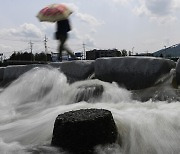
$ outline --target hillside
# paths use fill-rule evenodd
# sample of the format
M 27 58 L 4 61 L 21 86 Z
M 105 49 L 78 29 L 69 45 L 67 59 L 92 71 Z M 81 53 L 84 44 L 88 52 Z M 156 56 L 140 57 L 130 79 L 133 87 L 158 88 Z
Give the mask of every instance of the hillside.
M 176 44 L 176 45 L 171 46 L 164 49 L 162 49 L 158 51 L 153 53 L 153 56 L 158 57 L 162 56 L 163 57 L 180 57 L 180 44 Z

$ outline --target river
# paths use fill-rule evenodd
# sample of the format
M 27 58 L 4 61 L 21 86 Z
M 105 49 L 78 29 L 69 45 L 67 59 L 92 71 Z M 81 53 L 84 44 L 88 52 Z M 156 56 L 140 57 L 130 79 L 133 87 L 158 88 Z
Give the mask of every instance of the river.
M 80 109 L 91 108 L 107 109 L 111 111 L 118 129 L 119 134 L 121 139 L 116 144 L 103 147 L 99 146 L 95 148 L 98 154 L 180 154 L 180 103 L 175 99 L 170 102 L 166 100 L 161 101 L 153 99 L 149 99 L 143 102 L 137 99 L 133 99 L 132 91 L 127 90 L 124 88 L 120 87 L 115 83 L 107 83 L 97 80 L 92 80 L 80 81 L 73 84 L 68 84 L 66 76 L 56 69 L 42 68 L 34 68 L 17 79 L 7 87 L 1 90 L 0 97 L 0 154 L 66 154 L 66 152 L 50 146 L 55 119 L 60 114 L 68 111 Z M 87 101 L 76 102 L 76 97 L 79 90 L 77 87 L 84 85 L 90 85 L 92 84 L 98 84 L 103 85 L 104 91 L 101 98 L 93 98 L 86 102 Z M 165 89 L 169 88 L 168 85 L 160 86 Z

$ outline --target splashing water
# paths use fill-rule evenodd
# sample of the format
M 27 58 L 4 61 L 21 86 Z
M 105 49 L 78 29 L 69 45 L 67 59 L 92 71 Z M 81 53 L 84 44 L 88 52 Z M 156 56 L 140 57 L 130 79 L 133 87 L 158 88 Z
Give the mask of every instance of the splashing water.
M 65 75 L 56 69 L 48 68 L 35 68 L 20 77 L 9 86 L 1 91 L 0 96 L 0 154 L 33 154 L 37 153 L 46 154 L 65 154 L 66 152 L 58 150 L 50 146 L 55 118 L 60 114 L 68 111 L 86 108 L 100 108 L 107 109 L 111 111 L 115 120 L 121 140 L 117 141 L 117 144 L 102 147 L 100 146 L 96 147 L 96 152 L 99 154 L 179 154 L 180 152 L 180 102 L 174 102 L 168 103 L 167 101 L 155 102 L 150 100 L 143 103 L 132 99 L 132 95 L 130 91 L 119 87 L 116 83 L 107 83 L 97 80 L 89 80 L 68 84 Z M 101 97 L 96 99 L 91 99 L 87 102 L 83 101 L 76 103 L 74 102 L 79 91 L 79 87 L 86 85 L 95 85 L 103 85 L 104 90 Z

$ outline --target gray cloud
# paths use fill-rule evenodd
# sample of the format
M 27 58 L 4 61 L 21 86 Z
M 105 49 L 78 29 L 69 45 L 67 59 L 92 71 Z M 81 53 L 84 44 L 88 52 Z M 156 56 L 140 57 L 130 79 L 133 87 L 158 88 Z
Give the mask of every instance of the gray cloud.
M 158 15 L 160 16 L 164 16 L 170 14 L 172 11 L 172 4 L 173 4 L 171 0 L 145 0 L 145 5 L 149 12 L 152 12 L 150 13 Z
M 92 47 L 91 48 L 96 46 L 95 41 L 91 36 L 87 35 L 85 37 L 85 42 L 87 46 L 88 44 L 88 47 Z
M 26 37 L 39 38 L 43 35 L 42 34 L 41 30 L 34 25 L 32 24 L 28 24 L 26 23 L 22 25 L 15 31 L 14 32 L 15 35 L 18 34 L 24 37 Z
M 80 40 L 82 40 L 81 35 L 77 29 L 75 27 L 71 32 L 71 36 L 70 34 L 71 39 Z
M 38 38 L 42 37 L 43 34 L 40 29 L 33 24 L 24 23 L 24 24 L 20 26 L 15 28 L 3 29 L 0 31 L 0 35 L 4 37 L 8 36 L 15 37 L 33 38 Z
M 66 5 L 67 5 L 73 10 L 73 14 L 76 19 L 84 23 L 86 24 L 84 24 L 79 26 L 78 24 L 77 27 L 72 29 L 71 35 L 70 35 L 72 40 L 76 40 L 76 41 L 80 42 L 80 45 L 83 41 L 86 45 L 93 47 L 95 46 L 95 42 L 92 35 L 97 32 L 96 31 L 97 26 L 100 26 L 105 23 L 104 22 L 100 20 L 99 20 L 94 16 L 90 15 L 92 14 L 82 13 L 80 10 L 78 6 L 72 3 L 66 3 Z
M 95 41 L 92 36 L 93 35 L 89 35 L 87 34 L 83 35 L 80 33 L 81 32 L 76 29 L 72 29 L 74 30 L 72 31 L 70 36 L 71 38 L 72 39 L 77 41 L 81 43 L 83 42 L 87 45 L 91 47 L 94 47 L 95 45 Z
M 134 12 L 138 15 L 144 15 L 149 17 L 150 19 L 155 20 L 161 23 L 169 22 L 174 21 L 175 21 L 177 17 L 174 14 L 180 6 L 180 2 L 179 4 L 178 0 L 138 0 L 139 4 L 134 10 Z
M 98 21 L 96 18 L 88 14 L 78 12 L 77 14 L 76 12 L 76 16 L 82 21 L 93 26 L 97 26 L 103 24 L 103 22 Z
M 103 24 L 103 22 L 102 21 L 98 21 L 98 19 L 97 19 L 93 16 L 89 14 L 80 12 L 79 7 L 72 3 L 65 3 L 68 7 L 69 5 L 69 7 L 73 12 L 75 16 L 76 17 L 81 20 L 81 21 L 86 23 L 91 26 L 97 26 Z

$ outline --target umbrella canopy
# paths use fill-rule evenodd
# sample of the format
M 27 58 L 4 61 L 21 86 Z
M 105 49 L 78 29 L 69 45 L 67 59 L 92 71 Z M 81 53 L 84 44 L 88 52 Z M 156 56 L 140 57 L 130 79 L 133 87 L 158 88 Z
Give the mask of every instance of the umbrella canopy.
M 67 7 L 66 5 L 62 4 L 51 4 L 51 5 L 44 7 L 42 10 L 41 9 L 37 15 L 37 17 L 41 22 L 44 21 L 51 22 L 55 22 L 61 20 L 67 19 L 68 18 L 71 13 L 72 15 L 72 10 Z

